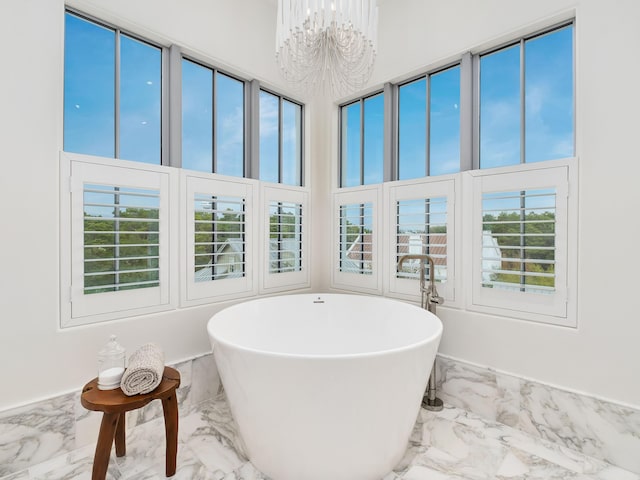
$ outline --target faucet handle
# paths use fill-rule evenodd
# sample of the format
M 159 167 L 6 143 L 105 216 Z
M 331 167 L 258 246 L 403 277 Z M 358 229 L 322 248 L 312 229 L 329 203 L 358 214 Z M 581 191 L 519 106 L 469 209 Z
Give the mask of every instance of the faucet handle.
M 441 305 L 444 303 L 444 298 L 436 294 L 435 295 L 431 294 L 428 297 L 428 302 L 432 304 Z

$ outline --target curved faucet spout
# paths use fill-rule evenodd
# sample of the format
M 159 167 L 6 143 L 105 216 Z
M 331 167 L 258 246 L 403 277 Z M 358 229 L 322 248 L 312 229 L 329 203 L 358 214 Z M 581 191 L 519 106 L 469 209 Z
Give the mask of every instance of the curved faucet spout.
M 398 260 L 398 270 L 400 270 L 405 261 L 412 260 L 420 260 L 420 289 L 422 296 L 422 307 L 427 309 L 433 313 L 435 313 L 435 306 L 444 303 L 444 299 L 438 294 L 435 284 L 435 267 L 433 259 L 431 256 L 424 254 L 410 254 L 401 256 Z M 425 287 L 425 274 L 426 262 L 429 262 L 429 283 L 428 287 Z

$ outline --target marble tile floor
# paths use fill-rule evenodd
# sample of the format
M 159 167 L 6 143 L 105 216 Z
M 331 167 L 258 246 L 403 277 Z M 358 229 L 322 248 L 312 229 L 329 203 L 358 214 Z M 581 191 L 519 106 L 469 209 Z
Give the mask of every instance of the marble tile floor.
M 520 431 L 498 423 L 485 420 L 475 415 L 457 408 L 447 406 L 442 412 L 435 413 L 421 410 L 412 434 L 406 454 L 395 470 L 382 480 L 542 479 L 640 480 L 640 476 L 578 453 L 551 442 L 531 437 Z M 220 396 L 214 401 L 206 402 L 180 420 L 179 433 L 178 470 L 173 479 L 181 480 L 269 480 L 246 460 L 224 397 Z M 107 480 L 159 480 L 165 478 L 164 433 L 163 419 L 159 418 L 133 428 L 127 432 L 127 455 L 118 459 L 112 451 Z M 0 480 L 90 480 L 95 445 L 88 446 L 2 478 Z

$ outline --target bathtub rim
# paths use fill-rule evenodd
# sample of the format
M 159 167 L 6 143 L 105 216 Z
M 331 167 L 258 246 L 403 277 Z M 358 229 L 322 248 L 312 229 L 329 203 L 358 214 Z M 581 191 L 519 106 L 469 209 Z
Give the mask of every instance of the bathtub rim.
M 227 347 L 252 354 L 278 358 L 283 358 L 313 360 L 323 360 L 362 359 L 392 355 L 416 349 L 440 340 L 443 332 L 443 324 L 440 318 L 431 312 L 416 305 L 396 299 L 380 296 L 359 294 L 341 293 L 302 293 L 298 294 L 282 294 L 243 301 L 224 308 L 210 317 L 207 323 L 207 332 L 215 354 L 215 344 L 219 343 Z M 366 298 L 376 298 L 392 302 L 397 302 L 411 308 L 416 309 L 428 317 L 432 316 L 437 322 L 437 327 L 435 333 L 419 341 L 398 347 L 370 352 L 334 354 L 309 354 L 278 352 L 244 346 L 237 343 L 221 339 L 212 333 L 211 326 L 215 317 L 225 311 L 240 307 L 246 304 L 276 298 L 294 297 L 292 296 L 306 296 L 310 297 L 327 296 L 361 297 Z

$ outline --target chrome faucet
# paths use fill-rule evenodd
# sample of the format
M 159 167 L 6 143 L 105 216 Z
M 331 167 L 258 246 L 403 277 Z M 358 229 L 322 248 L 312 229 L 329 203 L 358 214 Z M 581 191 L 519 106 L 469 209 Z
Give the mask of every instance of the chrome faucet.
M 423 254 L 410 254 L 401 256 L 398 260 L 397 270 L 400 271 L 404 262 L 410 260 L 420 260 L 420 271 L 419 275 L 421 298 L 421 307 L 434 314 L 436 313 L 436 305 L 440 305 L 444 303 L 444 299 L 438 294 L 435 284 L 435 269 L 434 262 L 431 256 Z M 441 399 L 437 398 L 436 375 L 436 366 L 435 359 L 429 379 L 427 390 L 423 398 L 422 406 L 426 409 L 432 411 L 439 411 L 443 409 L 443 403 Z M 429 283 L 425 286 L 425 274 L 426 262 L 429 262 Z
M 411 254 L 401 256 L 398 261 L 398 271 L 400 271 L 404 262 L 408 260 L 420 260 L 420 272 L 419 276 L 421 297 L 421 307 L 435 314 L 436 310 L 436 305 L 444 304 L 444 299 L 438 295 L 435 283 L 435 269 L 434 262 L 431 256 L 422 254 Z M 429 262 L 429 282 L 428 286 L 425 286 L 425 276 L 426 262 Z

